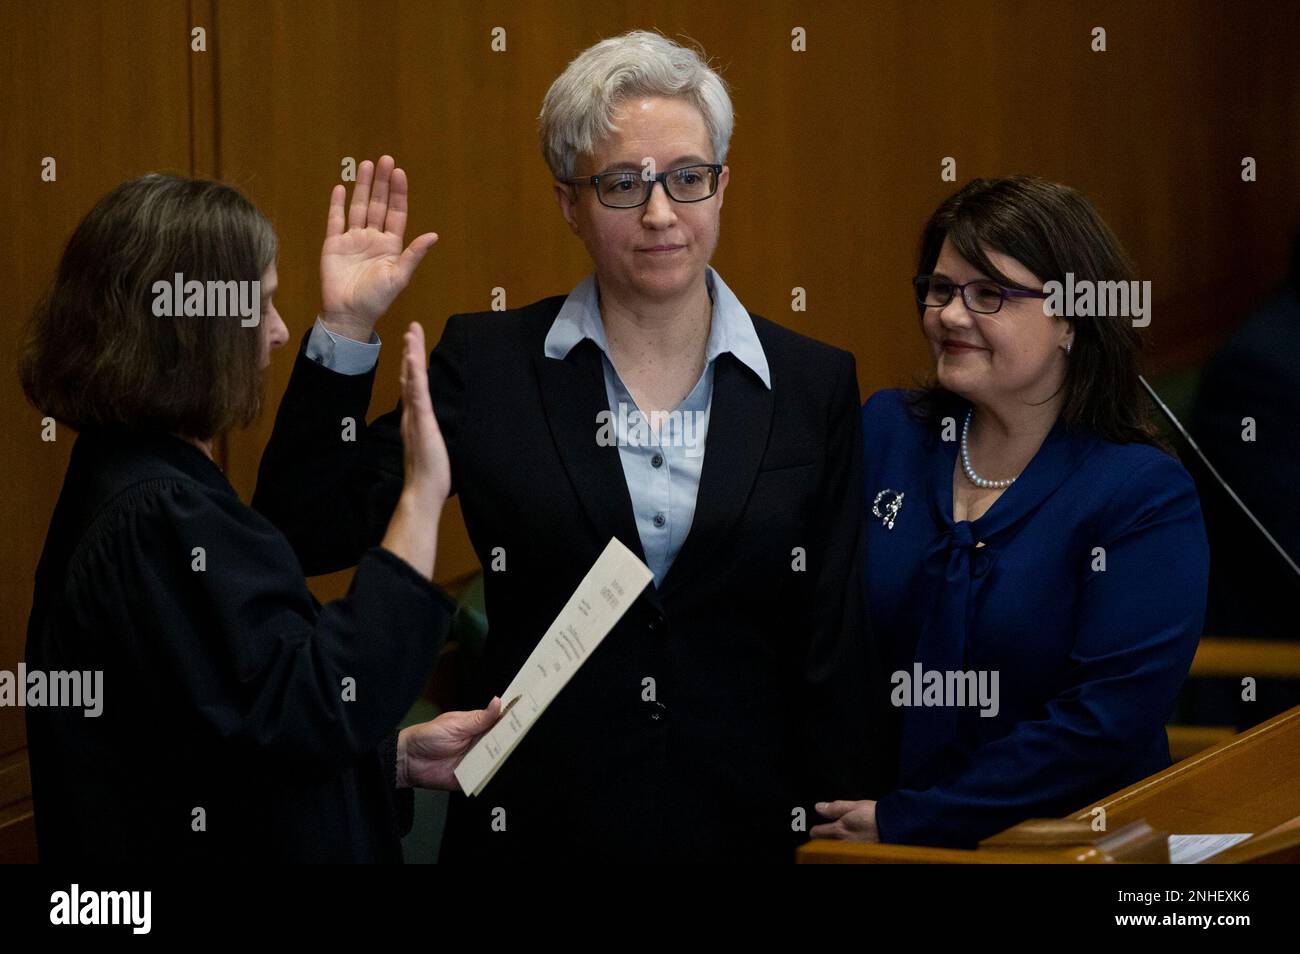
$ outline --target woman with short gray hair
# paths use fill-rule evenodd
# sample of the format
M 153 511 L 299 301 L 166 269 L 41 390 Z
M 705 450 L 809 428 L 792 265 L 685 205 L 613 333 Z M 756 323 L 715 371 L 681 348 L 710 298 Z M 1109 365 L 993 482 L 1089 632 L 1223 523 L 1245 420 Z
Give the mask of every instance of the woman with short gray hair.
M 701 54 L 657 34 L 638 31 L 602 41 L 579 55 L 550 87 L 540 113 L 540 138 L 561 217 L 588 250 L 593 270 L 570 291 L 511 311 L 453 315 L 431 357 L 430 386 L 471 540 L 483 566 L 489 633 L 471 697 L 486 699 L 508 684 L 611 537 L 617 537 L 654 572 L 647 587 L 476 799 L 453 797 L 442 859 L 575 856 L 630 861 L 791 860 L 815 801 L 840 786 L 864 792 L 865 683 L 858 584 L 861 502 L 857 379 L 853 356 L 752 314 L 709 264 L 718 240 L 733 114 L 727 86 Z M 375 420 L 348 446 L 335 437 L 340 414 L 364 420 L 373 376 L 375 311 L 340 299 L 328 303 L 305 343 L 263 464 L 257 504 L 288 532 L 310 573 L 344 568 L 379 530 L 400 488 L 396 411 Z M 387 157 L 361 174 L 383 183 L 392 169 Z
M 632 95 L 682 97 L 700 113 L 717 162 L 725 163 L 734 124 L 734 112 L 726 84 L 696 50 L 682 47 L 655 32 L 636 31 L 601 41 L 585 51 L 555 80 L 545 97 L 538 122 L 544 157 L 555 179 L 563 180 L 574 175 L 578 153 L 590 153 L 597 141 L 615 130 L 614 115 L 620 104 Z

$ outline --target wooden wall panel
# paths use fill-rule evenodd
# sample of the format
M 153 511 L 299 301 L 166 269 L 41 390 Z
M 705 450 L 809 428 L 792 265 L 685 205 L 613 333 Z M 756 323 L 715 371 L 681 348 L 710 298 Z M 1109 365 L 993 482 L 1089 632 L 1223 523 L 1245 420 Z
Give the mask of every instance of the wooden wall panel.
M 723 234 L 714 262 L 751 309 L 856 352 L 863 392 L 912 380 L 928 367 L 908 289 L 920 226 L 953 185 L 939 179 L 941 158 L 957 159 L 957 181 L 1030 171 L 1073 184 L 1095 200 L 1154 286 L 1151 365 L 1165 370 L 1201 360 L 1282 274 L 1290 232 L 1300 221 L 1297 70 L 1287 44 L 1297 14 L 1279 5 L 1173 2 L 1089 4 L 1086 11 L 1062 3 L 912 4 L 901 2 L 745 5 L 671 2 L 657 6 L 653 26 L 701 41 L 732 84 L 737 113 Z M 568 290 L 587 271 L 587 257 L 556 211 L 534 135 L 536 113 L 548 84 L 574 54 L 597 38 L 647 24 L 641 4 L 379 3 L 358 16 L 347 3 L 271 7 L 245 0 L 220 5 L 220 169 L 274 214 L 282 235 L 282 310 L 296 338 L 310 326 L 318 299 L 315 270 L 324 202 L 345 154 L 360 158 L 391 151 L 412 175 L 414 229 L 436 229 L 442 238 L 380 331 L 418 317 L 435 339 L 450 312 L 487 308 L 492 287 L 505 287 L 511 306 Z M 232 441 L 231 469 L 238 486 L 249 492 L 270 421 Z M 453 517 L 441 561 L 448 576 L 473 567 L 473 558 Z M 394 350 L 382 362 L 373 411 L 391 406 L 395 397 Z M 1249 154 L 1259 162 L 1260 182 L 1240 182 L 1240 159 Z M 790 34 L 798 26 L 808 31 L 808 53 L 790 52 Z M 271 394 L 282 392 L 291 361 L 281 360 L 272 374 Z M 507 52 L 490 52 L 491 30 L 506 28 Z M 1107 52 L 1089 49 L 1095 25 L 1107 29 Z M 808 311 L 789 310 L 794 287 L 807 289 Z

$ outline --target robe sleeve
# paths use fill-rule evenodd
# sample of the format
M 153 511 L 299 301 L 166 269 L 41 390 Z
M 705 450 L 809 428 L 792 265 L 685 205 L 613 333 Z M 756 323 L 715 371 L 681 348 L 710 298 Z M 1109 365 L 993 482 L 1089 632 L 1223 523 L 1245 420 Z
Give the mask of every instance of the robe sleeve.
M 382 741 L 379 749 L 381 762 L 391 795 L 395 814 L 398 837 L 405 838 L 412 830 L 414 823 L 414 789 L 410 787 L 402 788 L 397 787 L 397 750 L 399 732 L 394 732 Z
M 1081 808 L 1105 793 L 1095 789 L 1131 761 L 1156 732 L 1162 732 L 1193 659 L 1203 625 L 1208 571 L 1208 547 L 1195 488 L 1189 475 L 1173 458 L 1161 454 L 1126 478 L 1100 515 L 1098 545 L 1105 548 L 1106 570 L 1084 572 L 1078 605 L 1077 635 L 1065 682 L 1045 706 L 1045 718 L 1018 723 L 1010 733 L 975 750 L 961 768 L 925 791 L 896 790 L 877 801 L 877 822 L 881 841 L 967 847 L 1029 817 L 1055 816 Z
M 317 609 L 290 545 L 272 525 L 229 492 L 184 479 L 158 479 L 131 489 L 98 519 L 71 561 L 68 586 L 79 595 L 77 610 L 94 632 L 97 620 L 112 620 L 111 632 L 126 634 L 124 673 L 133 674 L 132 690 L 150 696 L 160 714 L 177 705 L 217 740 L 266 759 L 269 769 L 328 776 L 381 746 L 417 698 L 446 633 L 453 606 L 448 596 L 390 551 L 373 547 L 362 557 L 348 595 Z M 115 691 L 106 672 L 106 706 Z
M 369 423 L 365 420 L 376 372 L 347 376 L 308 359 L 304 347 L 299 354 L 260 465 L 253 505 L 285 534 L 309 576 L 332 572 L 356 565 L 364 551 L 379 542 L 394 510 L 403 485 L 403 455 L 400 428 L 401 404 Z M 434 410 L 451 459 L 453 495 L 459 483 L 458 452 L 470 407 L 466 397 L 469 355 L 467 327 L 461 316 L 452 315 L 430 359 L 429 381 Z M 345 427 L 351 427 L 353 439 L 344 439 Z

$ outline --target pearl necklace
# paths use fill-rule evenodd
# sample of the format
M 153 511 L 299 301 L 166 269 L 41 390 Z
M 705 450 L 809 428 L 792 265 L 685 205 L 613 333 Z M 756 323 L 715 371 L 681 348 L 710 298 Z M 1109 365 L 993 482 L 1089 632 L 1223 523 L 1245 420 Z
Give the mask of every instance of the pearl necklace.
M 969 409 L 965 418 L 961 439 L 960 453 L 963 470 L 968 480 L 975 486 L 986 489 L 999 489 L 1008 487 L 1018 478 L 1014 477 L 1002 480 L 990 480 L 980 477 L 975 471 L 971 463 L 968 446 L 968 435 L 974 409 Z

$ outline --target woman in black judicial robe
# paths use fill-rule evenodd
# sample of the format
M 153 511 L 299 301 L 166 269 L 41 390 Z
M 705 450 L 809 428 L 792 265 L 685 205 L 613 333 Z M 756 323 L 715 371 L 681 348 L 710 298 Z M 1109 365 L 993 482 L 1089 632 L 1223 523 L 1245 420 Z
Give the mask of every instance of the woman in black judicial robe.
M 274 307 L 276 239 L 268 221 L 237 191 L 213 182 L 150 175 L 123 184 L 99 202 L 71 237 L 52 288 L 34 316 L 21 370 L 25 392 L 42 412 L 80 431 L 37 572 L 26 659 L 27 671 L 102 673 L 101 697 L 90 707 L 48 706 L 27 708 L 37 836 L 43 861 L 232 860 L 401 861 L 400 836 L 409 825 L 409 786 L 454 788 L 453 765 L 500 708 L 444 716 L 395 733 L 433 665 L 454 604 L 431 582 L 440 510 L 448 492 L 449 465 L 428 394 L 422 330 L 411 325 L 403 367 L 405 482 L 399 506 L 381 544 L 366 551 L 347 597 L 322 607 L 312 599 L 290 544 L 265 518 L 241 502 L 210 453 L 214 436 L 250 422 L 258 410 L 260 371 L 288 334 Z M 362 205 L 344 231 L 342 186 L 332 198 L 327 243 L 354 241 L 363 249 L 347 278 L 373 290 L 384 308 L 405 285 L 431 237 L 421 236 L 400 260 L 405 208 L 404 178 L 385 232 L 385 208 Z M 187 315 L 173 316 L 175 274 L 187 281 L 235 281 L 251 309 L 213 309 L 214 298 L 201 295 Z M 368 212 L 381 226 L 366 230 Z

